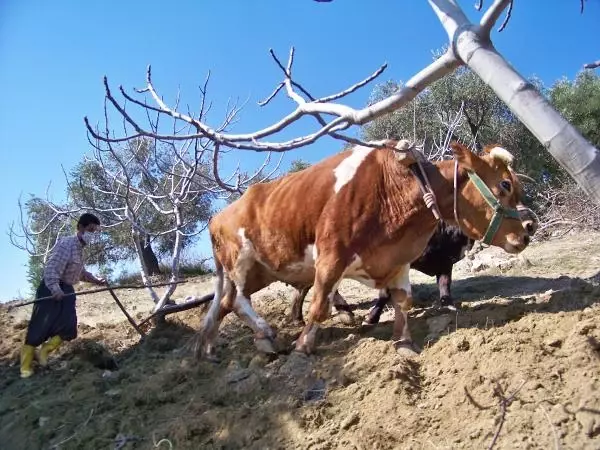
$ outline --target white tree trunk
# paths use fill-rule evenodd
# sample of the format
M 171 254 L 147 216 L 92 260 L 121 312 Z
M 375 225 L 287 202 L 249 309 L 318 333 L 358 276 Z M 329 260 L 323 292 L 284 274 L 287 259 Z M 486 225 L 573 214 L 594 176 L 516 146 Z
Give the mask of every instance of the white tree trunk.
M 496 0 L 490 9 L 483 17 L 480 25 L 471 24 L 454 0 L 428 0 L 447 32 L 454 54 L 486 83 L 511 110 L 595 202 L 600 205 L 600 156 L 598 150 L 592 145 L 549 104 L 545 98 L 496 51 L 489 37 L 489 32 L 498 16 L 508 4 L 509 0 Z
M 181 253 L 183 245 L 182 233 L 179 231 L 183 225 L 183 221 L 181 215 L 180 206 L 177 201 L 174 209 L 174 213 L 176 221 L 176 228 L 177 228 L 174 246 L 172 255 L 171 274 L 170 281 L 173 282 L 177 281 L 179 274 Z M 169 300 L 171 296 L 175 291 L 177 286 L 176 284 L 170 284 L 160 300 L 155 305 L 153 311 L 154 313 L 161 309 Z
M 459 55 L 471 69 L 481 77 L 509 107 L 513 112 L 560 164 L 596 202 L 600 205 L 600 161 L 598 150 L 592 145 L 550 105 L 534 86 L 517 73 L 501 55 L 497 53 L 491 44 L 475 47 L 475 42 L 463 39 L 458 42 L 457 48 Z

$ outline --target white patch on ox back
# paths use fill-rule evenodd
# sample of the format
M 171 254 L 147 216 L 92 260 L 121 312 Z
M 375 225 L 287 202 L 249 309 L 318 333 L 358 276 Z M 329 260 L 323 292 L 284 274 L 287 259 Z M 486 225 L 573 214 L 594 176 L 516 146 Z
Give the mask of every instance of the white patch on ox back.
M 334 192 L 339 192 L 344 185 L 351 181 L 360 165 L 364 160 L 374 149 L 370 147 L 358 146 L 353 149 L 353 150 L 350 156 L 344 159 L 334 170 L 336 181 L 334 187 Z

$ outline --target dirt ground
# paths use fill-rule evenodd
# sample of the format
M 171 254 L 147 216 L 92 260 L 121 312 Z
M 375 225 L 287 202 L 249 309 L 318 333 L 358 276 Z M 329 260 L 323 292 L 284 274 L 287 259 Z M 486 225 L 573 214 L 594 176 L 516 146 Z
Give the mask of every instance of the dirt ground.
M 367 328 L 344 326 L 333 317 L 320 332 L 318 352 L 308 358 L 288 350 L 301 329 L 285 323 L 293 290 L 277 283 L 252 298 L 257 310 L 277 329 L 281 355 L 271 361 L 255 351 L 250 330 L 232 315 L 226 318 L 218 339 L 220 362 L 197 361 L 189 349 L 203 313 L 200 309 L 170 316 L 166 325 L 153 329 L 142 344 L 109 295 L 99 294 L 79 298 L 79 338 L 64 346 L 51 361 L 50 368 L 25 381 L 19 378 L 17 360 L 30 309 L 0 307 L 0 444 L 1 449 L 199 449 L 212 448 L 301 449 L 477 449 L 493 447 L 499 449 L 600 449 L 600 234 L 579 234 L 532 246 L 523 253 L 527 262 L 504 271 L 498 268 L 471 274 L 466 259 L 456 267 L 453 295 L 463 303 L 456 314 L 437 314 L 427 306 L 437 292 L 432 278 L 416 273 L 412 279 L 419 303 L 411 313 L 410 325 L 414 338 L 424 351 L 416 357 L 397 353 L 390 342 L 392 313 L 385 313 L 379 326 Z M 341 290 L 359 317 L 365 314 L 377 293 L 356 283 L 344 281 Z M 139 320 L 147 315 L 152 305 L 144 291 L 118 291 L 128 310 Z M 211 291 L 210 278 L 193 280 L 177 288 L 177 298 Z

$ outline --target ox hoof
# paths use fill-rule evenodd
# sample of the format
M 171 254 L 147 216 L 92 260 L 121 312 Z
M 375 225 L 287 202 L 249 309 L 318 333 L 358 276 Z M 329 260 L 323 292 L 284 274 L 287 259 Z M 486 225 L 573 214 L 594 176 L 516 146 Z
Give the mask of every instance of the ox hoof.
M 215 352 L 210 352 L 212 353 L 207 353 L 204 355 L 204 359 L 210 362 L 217 364 L 221 362 L 221 359 L 217 356 Z
M 364 326 L 375 325 L 379 323 L 382 312 L 383 312 L 381 308 L 375 306 L 370 309 L 368 313 L 364 318 L 362 324 Z
M 374 325 L 377 325 L 379 322 L 379 320 L 374 320 L 370 317 L 368 316 L 364 318 L 362 322 L 362 326 L 366 327 Z
M 404 340 L 403 340 L 393 342 L 397 353 L 403 356 L 412 357 L 417 356 L 421 353 L 421 349 L 412 341 Z
M 355 317 L 353 313 L 349 311 L 340 311 L 336 314 L 338 319 L 342 324 L 351 326 L 355 325 Z
M 306 342 L 302 343 L 301 341 L 302 337 L 299 337 L 293 344 L 293 351 L 307 356 L 313 353 L 313 348 L 307 343 Z
M 455 304 L 453 299 L 449 296 L 444 296 L 434 303 L 434 308 L 440 311 L 449 311 L 453 312 L 457 311 L 457 307 Z
M 287 319 L 288 324 L 294 327 L 303 327 L 306 325 L 303 319 L 298 319 L 288 318 L 288 321 Z
M 268 338 L 255 338 L 254 342 L 257 349 L 259 351 L 263 353 L 270 354 L 275 354 L 277 353 L 275 349 L 274 344 L 272 340 Z
M 307 356 L 311 355 L 312 354 L 312 350 L 307 346 L 304 345 L 300 346 L 296 345 L 294 348 L 294 352 L 297 353 Z

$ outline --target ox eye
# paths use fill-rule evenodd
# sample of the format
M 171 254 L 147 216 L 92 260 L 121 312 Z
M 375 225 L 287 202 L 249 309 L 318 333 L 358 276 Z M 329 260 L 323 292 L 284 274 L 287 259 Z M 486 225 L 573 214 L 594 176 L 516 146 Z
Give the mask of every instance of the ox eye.
M 509 193 L 511 192 L 512 188 L 512 183 L 508 180 L 504 180 L 500 182 L 500 187 L 505 191 Z

